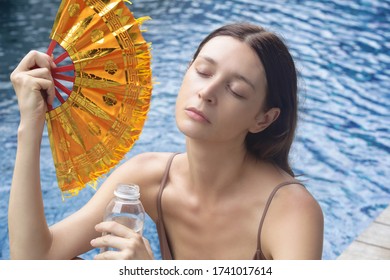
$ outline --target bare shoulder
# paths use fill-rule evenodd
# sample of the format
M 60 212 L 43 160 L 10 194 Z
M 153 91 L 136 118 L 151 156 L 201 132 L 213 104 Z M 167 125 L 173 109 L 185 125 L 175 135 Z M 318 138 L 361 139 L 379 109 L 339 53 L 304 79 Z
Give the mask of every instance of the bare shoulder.
M 156 210 L 156 200 L 162 178 L 167 167 L 167 164 L 173 153 L 158 153 L 153 152 L 149 153 L 145 153 L 137 155 L 130 159 L 119 168 L 116 170 L 117 176 L 123 178 L 123 180 L 129 183 L 134 183 L 140 186 L 141 193 L 141 199 L 145 208 L 151 217 L 154 218 Z
M 310 193 L 306 188 L 299 184 L 293 184 L 285 186 L 278 190 L 271 204 L 267 218 L 267 222 L 268 226 L 264 228 L 269 252 L 273 259 L 320 259 L 322 255 L 323 235 L 323 226 L 324 222 L 322 210 L 318 202 Z
M 307 188 L 300 184 L 290 184 L 279 189 L 276 194 L 274 199 L 275 208 L 280 211 L 283 211 L 285 215 L 301 215 L 306 216 L 309 212 L 313 215 L 322 215 L 322 211 L 318 202 L 307 189 Z
M 137 155 L 128 160 L 124 164 L 117 168 L 116 173 L 120 173 L 126 177 L 133 177 L 129 180 L 136 180 L 142 182 L 146 182 L 161 179 L 161 176 L 164 172 L 168 161 L 172 154 L 173 153 L 163 153 L 149 152 Z
M 145 209 L 152 218 L 154 218 L 156 211 L 156 200 L 160 183 L 168 161 L 172 154 L 173 153 L 142 153 L 131 158 L 116 168 L 104 182 L 101 186 L 96 194 L 90 202 L 94 201 L 102 205 L 106 205 L 113 195 L 114 188 L 120 183 L 131 184 L 135 184 L 140 187 L 141 199 Z M 92 202 L 90 205 L 96 206 Z

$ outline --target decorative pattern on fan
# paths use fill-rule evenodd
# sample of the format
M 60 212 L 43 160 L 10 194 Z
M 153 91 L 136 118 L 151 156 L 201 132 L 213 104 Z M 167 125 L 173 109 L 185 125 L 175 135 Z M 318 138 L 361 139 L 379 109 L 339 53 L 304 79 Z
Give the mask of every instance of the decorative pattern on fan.
M 53 61 L 59 66 L 54 69 L 52 75 L 55 83 L 57 100 L 55 105 L 49 108 L 46 116 L 51 147 L 59 186 L 64 196 L 75 195 L 88 184 L 95 187 L 97 179 L 105 174 L 121 160 L 139 137 L 149 109 L 152 89 L 152 82 L 150 44 L 145 41 L 138 26 L 149 17 L 135 19 L 123 0 L 63 0 L 59 8 L 50 37 L 52 41 L 47 52 L 50 56 L 59 46 L 64 50 Z

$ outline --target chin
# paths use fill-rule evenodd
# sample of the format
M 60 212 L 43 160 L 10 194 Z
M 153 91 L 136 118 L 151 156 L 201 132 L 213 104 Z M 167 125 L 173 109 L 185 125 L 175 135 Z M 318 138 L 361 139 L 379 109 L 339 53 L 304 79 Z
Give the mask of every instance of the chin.
M 206 140 L 210 138 L 210 134 L 206 132 L 206 130 L 189 121 L 185 121 L 181 120 L 183 121 L 176 121 L 177 127 L 182 134 L 189 138 L 196 140 Z

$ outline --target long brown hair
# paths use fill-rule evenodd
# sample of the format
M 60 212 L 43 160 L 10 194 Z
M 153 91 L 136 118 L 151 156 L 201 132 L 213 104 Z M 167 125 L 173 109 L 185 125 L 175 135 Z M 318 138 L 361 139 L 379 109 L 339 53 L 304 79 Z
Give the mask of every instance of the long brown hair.
M 293 59 L 285 43 L 275 34 L 270 32 L 259 26 L 246 23 L 236 23 L 223 26 L 210 33 L 200 44 L 194 55 L 193 60 L 194 61 L 205 44 L 214 37 L 221 36 L 229 36 L 239 40 L 249 45 L 257 54 L 265 70 L 267 83 L 266 93 L 265 110 L 276 107 L 280 109 L 280 115 L 271 125 L 261 132 L 255 133 L 248 133 L 245 140 L 245 144 L 248 151 L 258 159 L 272 162 L 293 176 L 295 176 L 290 166 L 288 156 L 294 138 L 298 115 L 297 78 L 297 73 Z

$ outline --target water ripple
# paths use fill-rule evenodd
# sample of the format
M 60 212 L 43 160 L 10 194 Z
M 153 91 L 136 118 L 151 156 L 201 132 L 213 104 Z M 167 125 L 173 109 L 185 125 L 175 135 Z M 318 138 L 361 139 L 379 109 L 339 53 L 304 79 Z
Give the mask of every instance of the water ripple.
M 184 139 L 175 126 L 174 109 L 176 96 L 183 76 L 199 41 L 209 32 L 220 25 L 236 21 L 254 22 L 280 34 L 288 44 L 295 59 L 302 78 L 299 85 L 301 92 L 300 122 L 291 157 L 296 172 L 301 175 L 308 188 L 319 201 L 325 215 L 325 237 L 323 258 L 335 259 L 390 201 L 390 189 L 387 182 L 390 175 L 390 111 L 390 1 L 349 1 L 337 0 L 327 1 L 283 0 L 271 1 L 234 0 L 227 1 L 156 0 L 133 1 L 133 13 L 138 16 L 149 15 L 154 19 L 144 24 L 149 31 L 145 34 L 146 39 L 153 42 L 153 74 L 156 81 L 149 116 L 139 140 L 126 158 L 145 151 L 184 151 Z M 45 51 L 53 19 L 60 1 L 30 1 L 15 0 L 3 5 L 0 17 L 0 155 L 0 171 L 2 175 L 0 187 L 0 224 L 0 240 L 7 240 L 6 211 L 16 149 L 16 133 L 19 115 L 15 97 L 9 79 L 9 75 L 23 55 L 32 48 Z M 42 143 L 42 183 L 48 222 L 54 223 L 82 206 L 93 193 L 92 189 L 83 191 L 78 198 L 62 203 L 56 184 L 50 148 L 46 135 Z M 149 220 L 145 233 L 151 241 L 155 254 L 159 258 L 158 240 L 153 223 Z M 8 240 L 0 249 L 0 258 L 8 258 Z

